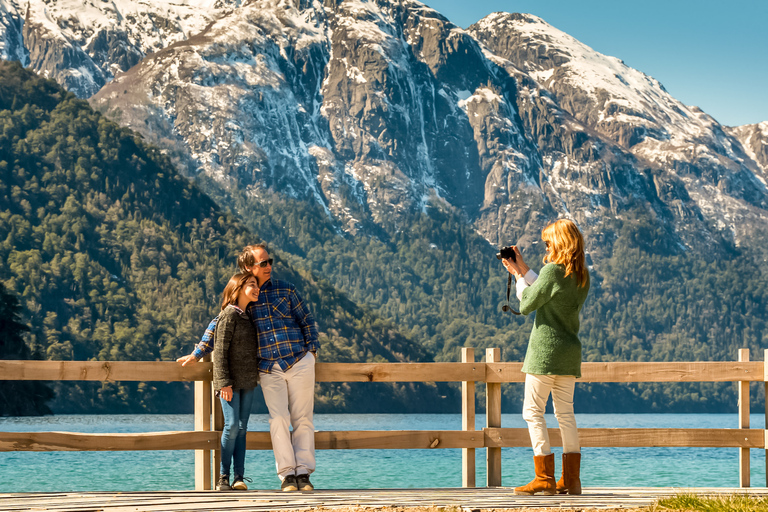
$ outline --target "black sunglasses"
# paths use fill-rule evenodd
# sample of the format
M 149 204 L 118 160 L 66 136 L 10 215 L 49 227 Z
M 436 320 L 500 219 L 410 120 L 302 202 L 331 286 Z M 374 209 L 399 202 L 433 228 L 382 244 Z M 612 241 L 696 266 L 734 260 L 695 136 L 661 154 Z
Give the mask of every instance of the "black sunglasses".
M 265 268 L 267 265 L 272 266 L 275 259 L 271 258 L 270 258 L 254 264 L 254 266 L 257 266 L 261 268 Z

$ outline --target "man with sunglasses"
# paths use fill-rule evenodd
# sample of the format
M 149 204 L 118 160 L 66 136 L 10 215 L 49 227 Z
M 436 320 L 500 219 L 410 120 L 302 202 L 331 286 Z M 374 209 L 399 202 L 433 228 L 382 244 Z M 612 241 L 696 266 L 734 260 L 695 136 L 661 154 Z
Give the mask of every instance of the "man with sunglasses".
M 270 417 L 270 431 L 278 475 L 282 482 L 281 489 L 285 491 L 313 490 L 308 476 L 315 468 L 314 428 L 313 419 L 315 374 L 314 366 L 319 344 L 315 322 L 310 311 L 292 283 L 271 278 L 273 260 L 269 255 L 264 243 L 245 247 L 238 258 L 238 265 L 241 270 L 252 273 L 256 278 L 260 288 L 259 300 L 248 305 L 247 312 L 257 331 L 259 350 L 259 366 L 262 390 Z M 196 361 L 212 351 L 216 318 L 212 321 L 194 352 L 177 360 L 183 365 Z

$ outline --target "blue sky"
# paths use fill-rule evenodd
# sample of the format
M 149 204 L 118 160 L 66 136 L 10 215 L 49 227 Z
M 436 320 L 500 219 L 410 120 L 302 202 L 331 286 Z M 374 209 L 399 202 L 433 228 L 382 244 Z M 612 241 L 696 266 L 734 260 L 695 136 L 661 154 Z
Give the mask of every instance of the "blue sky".
M 602 53 L 622 59 L 626 64 L 656 78 L 676 98 L 686 104 L 698 106 L 723 124 L 731 126 L 768 121 L 768 2 L 761 0 L 696 0 L 645 0 L 641 1 L 605 0 L 566 1 L 561 0 L 421 0 L 464 29 L 490 13 L 498 11 L 531 13 Z

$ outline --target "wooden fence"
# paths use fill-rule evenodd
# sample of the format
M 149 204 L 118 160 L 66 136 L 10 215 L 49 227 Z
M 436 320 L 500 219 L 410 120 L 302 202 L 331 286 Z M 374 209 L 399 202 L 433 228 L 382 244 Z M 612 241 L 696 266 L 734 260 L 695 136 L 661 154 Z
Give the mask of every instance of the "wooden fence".
M 462 449 L 462 486 L 475 487 L 475 450 L 486 448 L 487 486 L 501 486 L 501 448 L 531 446 L 526 428 L 503 428 L 501 424 L 501 383 L 524 382 L 521 363 L 501 362 L 499 349 L 486 349 L 485 362 L 476 362 L 473 348 L 463 348 L 461 363 L 317 363 L 316 382 L 462 382 L 462 430 L 414 431 L 320 431 L 315 433 L 317 449 Z M 194 432 L 171 432 L 90 434 L 59 432 L 0 432 L 0 451 L 121 451 L 144 450 L 195 450 L 195 472 L 196 490 L 210 489 L 217 472 L 222 419 L 219 402 L 212 396 L 212 362 L 203 362 L 183 367 L 174 362 L 48 361 L 6 361 L 0 361 L 0 380 L 137 381 L 195 381 Z M 738 428 L 728 429 L 608 428 L 579 428 L 582 447 L 694 447 L 739 448 L 740 487 L 750 487 L 750 449 L 765 449 L 768 469 L 768 399 L 766 403 L 765 429 L 749 429 L 749 383 L 755 381 L 763 382 L 768 396 L 768 366 L 760 361 L 750 362 L 748 349 L 740 349 L 738 361 L 714 362 L 630 362 L 582 363 L 582 382 L 636 383 L 641 382 L 738 382 Z M 475 431 L 475 386 L 477 382 L 486 382 L 486 427 L 481 431 Z M 248 432 L 247 448 L 253 450 L 271 450 L 270 432 Z M 549 429 L 553 446 L 561 445 L 559 429 Z M 768 360 L 767 349 L 763 360 Z

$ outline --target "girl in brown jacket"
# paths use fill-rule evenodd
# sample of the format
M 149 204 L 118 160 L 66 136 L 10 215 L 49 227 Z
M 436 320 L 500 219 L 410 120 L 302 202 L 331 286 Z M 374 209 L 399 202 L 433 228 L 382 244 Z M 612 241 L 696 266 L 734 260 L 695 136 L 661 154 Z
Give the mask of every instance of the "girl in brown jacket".
M 214 388 L 219 394 L 225 423 L 221 438 L 221 460 L 218 490 L 248 490 L 244 480 L 244 462 L 246 450 L 247 425 L 252 405 L 255 388 L 259 383 L 258 362 L 258 342 L 255 328 L 245 311 L 249 303 L 258 300 L 259 288 L 256 278 L 250 273 L 237 273 L 230 279 L 223 292 L 221 309 L 214 337 Z M 234 458 L 234 479 L 231 487 L 229 483 L 230 468 Z

